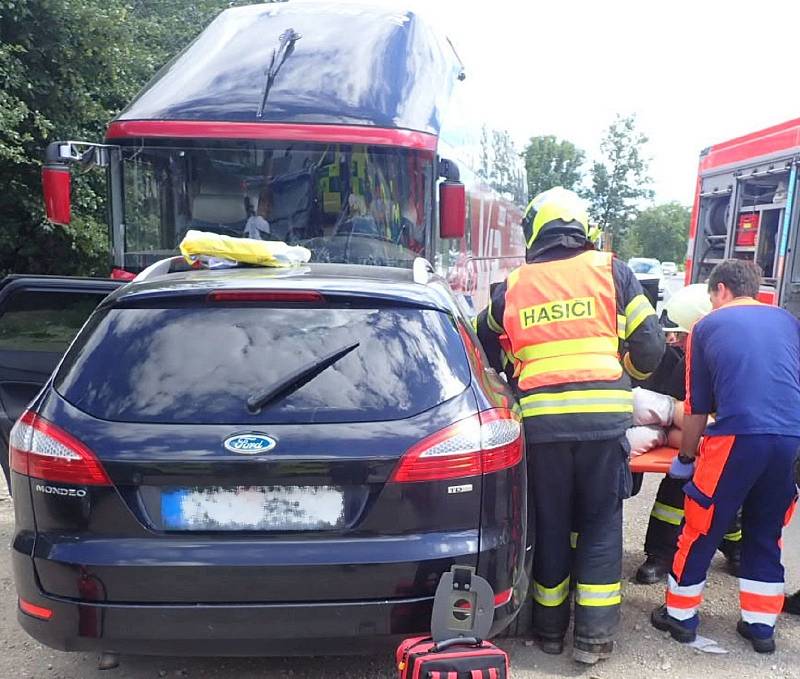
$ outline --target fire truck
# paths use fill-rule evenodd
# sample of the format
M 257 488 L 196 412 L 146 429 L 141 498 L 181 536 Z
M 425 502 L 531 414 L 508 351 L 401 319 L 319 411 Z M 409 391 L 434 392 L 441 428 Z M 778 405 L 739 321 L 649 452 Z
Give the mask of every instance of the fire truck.
M 728 257 L 755 262 L 764 274 L 758 298 L 763 302 L 781 306 L 800 316 L 800 265 L 798 245 L 797 166 L 800 161 L 800 118 L 712 146 L 701 152 L 691 223 L 686 265 L 686 284 L 704 282 L 715 265 Z
M 189 229 L 235 236 L 253 235 L 308 247 L 313 261 L 408 267 L 420 256 L 428 259 L 475 308 L 487 302 L 489 283 L 501 280 L 525 258 L 520 205 L 490 189 L 474 167 L 481 130 L 465 125 L 466 113 L 476 109 L 464 88 L 465 70 L 451 44 L 415 14 L 387 8 L 325 2 L 264 4 L 227 9 L 149 82 L 126 109 L 110 122 L 103 142 L 56 141 L 49 145 L 42 177 L 48 219 L 57 225 L 71 222 L 71 172 L 95 168 L 106 175 L 110 250 L 110 279 L 12 276 L 0 281 L 0 445 L 6 444 L 11 426 L 50 375 L 68 345 L 92 310 L 107 294 L 156 261 L 172 255 Z

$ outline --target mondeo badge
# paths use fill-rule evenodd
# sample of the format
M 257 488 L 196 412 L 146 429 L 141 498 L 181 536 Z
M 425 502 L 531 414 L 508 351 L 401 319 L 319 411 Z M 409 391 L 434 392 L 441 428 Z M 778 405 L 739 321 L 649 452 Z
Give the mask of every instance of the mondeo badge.
M 277 445 L 277 441 L 273 438 L 266 435 L 255 433 L 248 433 L 246 434 L 240 434 L 228 437 L 224 442 L 224 447 L 228 450 L 235 453 L 248 455 L 252 455 L 269 452 Z

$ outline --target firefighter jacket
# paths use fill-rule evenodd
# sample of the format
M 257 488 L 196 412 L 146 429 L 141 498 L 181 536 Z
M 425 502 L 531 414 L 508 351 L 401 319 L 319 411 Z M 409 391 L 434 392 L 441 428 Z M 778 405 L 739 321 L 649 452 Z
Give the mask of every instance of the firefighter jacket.
M 591 249 L 557 245 L 545 249 L 510 274 L 507 280 L 495 288 L 485 314 L 479 315 L 477 331 L 492 367 L 502 371 L 503 344 L 510 348 L 515 385 L 526 424 L 526 436 L 529 441 L 542 442 L 603 440 L 621 437 L 632 424 L 633 406 L 630 377 L 643 381 L 658 366 L 665 349 L 664 338 L 655 311 L 629 267 L 609 254 Z

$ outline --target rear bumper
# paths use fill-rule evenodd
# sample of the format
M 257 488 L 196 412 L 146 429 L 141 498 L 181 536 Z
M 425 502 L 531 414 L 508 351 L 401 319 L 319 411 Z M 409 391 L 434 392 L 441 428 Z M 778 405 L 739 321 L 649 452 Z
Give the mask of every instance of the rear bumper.
M 212 656 L 328 655 L 366 653 L 395 646 L 401 638 L 429 631 L 433 597 L 367 601 L 322 602 L 295 604 L 206 604 L 202 605 L 126 604 L 86 603 L 44 594 L 36 581 L 32 558 L 15 550 L 11 550 L 18 595 L 34 605 L 52 610 L 52 617 L 45 621 L 17 610 L 18 621 L 27 633 L 42 644 L 63 651 L 113 651 L 126 654 Z M 492 634 L 498 634 L 511 623 L 517 612 L 527 583 L 523 574 L 516 586 L 513 599 L 496 609 Z

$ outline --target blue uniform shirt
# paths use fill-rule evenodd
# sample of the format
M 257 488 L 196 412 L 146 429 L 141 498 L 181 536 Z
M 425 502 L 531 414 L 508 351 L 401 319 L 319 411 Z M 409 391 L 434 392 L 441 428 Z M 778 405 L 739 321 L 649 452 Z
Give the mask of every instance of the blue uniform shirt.
M 711 313 L 696 324 L 690 336 L 687 348 L 687 395 L 685 403 L 686 414 L 716 413 L 716 421 L 707 428 L 707 435 L 731 435 L 766 434 L 800 436 L 800 322 L 785 310 L 748 299 L 735 301 Z

